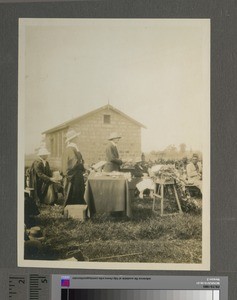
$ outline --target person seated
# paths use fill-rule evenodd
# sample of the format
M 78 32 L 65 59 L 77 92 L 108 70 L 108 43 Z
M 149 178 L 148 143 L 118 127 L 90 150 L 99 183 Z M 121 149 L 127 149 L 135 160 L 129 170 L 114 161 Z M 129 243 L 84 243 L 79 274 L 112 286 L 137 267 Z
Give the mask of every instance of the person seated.
M 197 154 L 193 154 L 191 162 L 187 165 L 187 175 L 188 183 L 193 185 L 197 187 L 200 191 L 202 194 L 202 166 L 200 162 L 198 161 L 199 159 Z
M 175 168 L 176 173 L 178 178 L 184 185 L 187 184 L 188 184 L 187 179 L 187 159 L 185 156 L 182 160 L 176 161 Z
M 28 230 L 27 230 L 25 225 L 24 236 L 24 258 L 27 259 L 41 259 L 43 253 L 42 249 L 43 249 L 42 245 L 42 241 L 44 241 L 45 237 L 44 237 L 40 227 L 39 228 L 38 226 L 32 227 Z
M 144 174 L 144 173 L 148 173 L 148 169 L 145 163 L 146 162 L 143 162 L 140 158 L 136 158 L 135 161 L 134 165 L 134 169 L 132 173 L 133 176 L 137 178 L 141 178 Z
M 32 200 L 31 193 L 31 191 L 27 190 L 25 190 L 24 195 L 24 222 L 26 227 L 29 228 L 33 226 L 35 226 L 36 222 L 35 220 L 35 216 L 37 216 L 41 213 L 40 212 L 33 198 Z

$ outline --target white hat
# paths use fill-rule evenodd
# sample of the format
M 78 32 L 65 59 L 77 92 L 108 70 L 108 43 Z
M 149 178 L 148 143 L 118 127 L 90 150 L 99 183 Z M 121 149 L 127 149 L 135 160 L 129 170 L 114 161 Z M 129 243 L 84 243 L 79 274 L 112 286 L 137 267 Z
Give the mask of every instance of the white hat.
M 38 151 L 38 156 L 46 155 L 50 155 L 50 153 L 44 146 L 42 149 L 41 147 Z
M 66 134 L 66 141 L 64 142 L 67 142 L 76 137 L 77 135 L 78 137 L 81 133 L 80 132 L 76 132 L 75 130 L 71 128 L 72 129 L 68 129 L 68 132 Z
M 143 161 L 142 160 L 141 157 L 136 157 L 134 161 L 136 162 L 134 163 L 138 163 Z
M 111 140 L 120 138 L 122 137 L 118 135 L 117 132 L 112 132 L 109 137 L 108 140 Z

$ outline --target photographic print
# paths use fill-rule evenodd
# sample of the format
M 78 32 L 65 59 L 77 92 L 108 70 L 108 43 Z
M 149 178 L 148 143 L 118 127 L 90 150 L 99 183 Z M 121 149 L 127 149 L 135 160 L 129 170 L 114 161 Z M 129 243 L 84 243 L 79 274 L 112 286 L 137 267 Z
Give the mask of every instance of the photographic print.
M 61 268 L 163 270 L 210 270 L 210 19 L 19 19 L 19 25 L 18 174 L 18 266 Z

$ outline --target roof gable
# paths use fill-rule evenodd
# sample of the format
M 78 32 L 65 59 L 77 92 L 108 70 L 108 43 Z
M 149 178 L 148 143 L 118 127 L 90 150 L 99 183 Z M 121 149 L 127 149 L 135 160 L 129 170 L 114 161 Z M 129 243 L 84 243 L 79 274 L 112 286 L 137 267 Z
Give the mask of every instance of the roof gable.
M 43 134 L 47 134 L 50 133 L 67 128 L 68 127 L 73 123 L 83 120 L 94 114 L 106 109 L 111 110 L 117 113 L 134 123 L 140 127 L 145 128 L 146 128 L 143 124 L 135 120 L 119 110 L 109 104 L 104 106 L 90 112 L 76 118 L 74 118 L 55 127 L 43 132 Z

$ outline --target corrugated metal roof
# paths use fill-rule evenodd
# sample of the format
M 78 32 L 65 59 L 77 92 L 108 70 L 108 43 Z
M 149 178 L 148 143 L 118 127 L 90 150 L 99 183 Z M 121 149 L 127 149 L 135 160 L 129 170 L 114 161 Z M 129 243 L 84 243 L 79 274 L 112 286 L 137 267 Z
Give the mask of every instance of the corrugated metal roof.
M 91 115 L 92 115 L 102 110 L 109 109 L 107 110 L 111 110 L 119 114 L 128 119 L 132 122 L 136 124 L 141 127 L 146 128 L 143 124 L 135 120 L 119 110 L 109 104 L 104 106 L 90 112 L 76 118 L 72 119 L 57 126 L 48 130 L 43 132 L 42 134 L 48 134 L 56 131 L 61 130 L 68 127 L 72 124 L 74 123 L 82 120 L 85 119 Z

